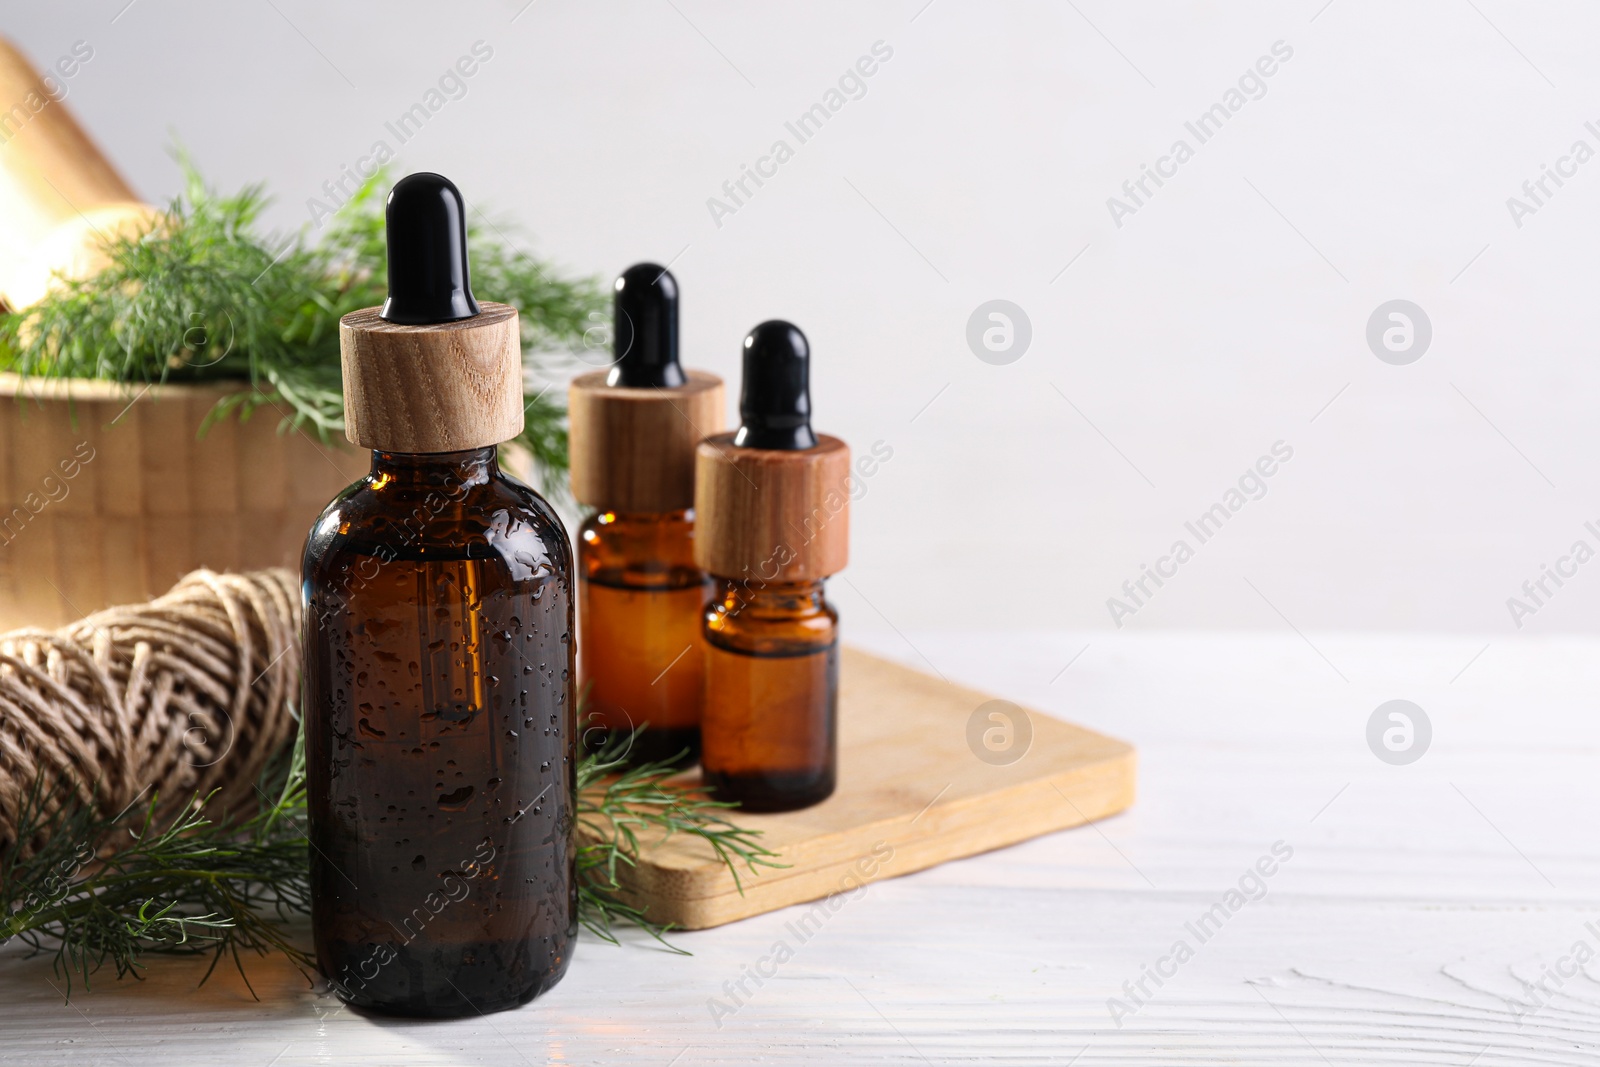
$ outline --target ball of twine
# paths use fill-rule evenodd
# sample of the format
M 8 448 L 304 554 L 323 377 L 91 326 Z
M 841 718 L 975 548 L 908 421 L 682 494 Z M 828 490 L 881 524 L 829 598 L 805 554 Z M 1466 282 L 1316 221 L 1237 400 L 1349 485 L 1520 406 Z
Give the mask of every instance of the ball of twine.
M 288 570 L 275 569 L 241 574 L 193 571 L 164 595 L 148 603 L 110 608 L 53 631 L 27 629 L 0 634 L 0 844 L 15 842 L 18 813 L 36 796 L 49 824 L 63 808 L 91 804 L 107 817 L 154 798 L 163 815 L 215 790 L 226 808 L 251 801 L 262 767 L 294 734 L 299 672 L 299 591 Z

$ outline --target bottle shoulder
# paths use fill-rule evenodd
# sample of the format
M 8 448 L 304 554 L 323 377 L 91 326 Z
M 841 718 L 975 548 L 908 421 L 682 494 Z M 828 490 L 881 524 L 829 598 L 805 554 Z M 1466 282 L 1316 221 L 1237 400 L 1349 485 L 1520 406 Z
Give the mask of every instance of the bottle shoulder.
M 703 584 L 706 579 L 694 560 L 694 525 L 692 512 L 683 511 L 653 514 L 628 514 L 601 510 L 591 515 L 580 526 L 577 540 L 578 570 L 584 578 L 601 584 L 627 588 L 683 588 Z
M 829 648 L 836 643 L 838 634 L 838 612 L 824 597 L 820 581 L 809 589 L 754 590 L 738 582 L 719 581 L 717 593 L 707 605 L 703 621 L 705 637 L 712 645 L 733 651 L 762 655 L 803 655 Z
M 520 578 L 548 574 L 570 580 L 574 560 L 564 524 L 547 501 L 529 486 L 501 472 L 480 482 L 451 486 L 400 486 L 373 474 L 353 484 L 328 503 L 315 522 L 307 539 L 303 570 L 306 579 L 327 559 L 352 555 L 411 560 L 500 559 Z

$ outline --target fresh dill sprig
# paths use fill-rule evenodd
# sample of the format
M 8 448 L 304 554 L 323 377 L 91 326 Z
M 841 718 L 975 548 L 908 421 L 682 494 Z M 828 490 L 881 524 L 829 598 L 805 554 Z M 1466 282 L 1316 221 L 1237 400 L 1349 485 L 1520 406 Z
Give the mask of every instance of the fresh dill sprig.
M 283 429 L 297 429 L 330 441 L 344 430 L 337 321 L 346 313 L 383 302 L 387 276 L 383 207 L 389 176 L 379 170 L 345 203 L 316 241 L 306 229 L 290 235 L 263 234 L 258 225 L 270 199 L 259 183 L 225 196 L 209 188 L 186 153 L 175 153 L 184 174 L 184 192 L 172 200 L 162 216 L 137 229 L 110 234 L 101 247 L 108 264 L 92 277 L 60 281 L 42 301 L 20 312 L 0 315 L 0 369 L 37 377 L 98 379 L 125 383 L 243 381 L 250 387 L 223 399 L 207 418 L 246 417 L 263 406 L 277 413 Z M 519 310 L 528 377 L 551 376 L 580 350 L 605 309 L 606 295 L 596 279 L 568 279 L 518 247 L 515 226 L 475 212 L 468 225 L 474 290 Z M 542 489 L 557 490 L 568 461 L 561 393 L 534 386 L 520 443 L 532 455 Z
M 645 910 L 626 901 L 618 875 L 618 865 L 636 866 L 641 849 L 640 834 L 645 832 L 651 845 L 658 845 L 678 834 L 689 834 L 706 842 L 729 869 L 741 893 L 740 866 L 755 875 L 761 867 L 783 867 L 775 853 L 758 843 L 759 831 L 742 828 L 727 819 L 724 813 L 738 805 L 710 800 L 702 791 L 668 780 L 679 771 L 676 758 L 630 765 L 625 761 L 635 736 L 614 734 L 604 746 L 579 762 L 578 791 L 580 918 L 586 928 L 605 941 L 616 944 L 613 922 L 642 927 L 670 950 L 683 952 L 664 939 L 672 925 L 652 923 Z
M 120 978 L 139 971 L 146 951 L 212 952 L 206 979 L 227 956 L 245 976 L 241 950 L 263 955 L 278 951 L 304 970 L 314 965 L 311 956 L 289 937 L 282 923 L 310 908 L 309 867 L 307 858 L 304 745 L 298 736 L 292 749 L 276 758 L 260 780 L 261 803 L 244 814 L 215 810 L 213 797 L 199 797 L 163 824 L 156 820 L 157 797 L 108 818 L 91 805 L 73 805 L 51 818 L 51 798 L 36 787 L 18 814 L 16 839 L 0 858 L 0 940 L 19 939 L 39 950 L 55 946 L 54 970 L 70 993 L 75 976 L 84 980 L 109 961 Z
M 310 908 L 304 740 L 298 734 L 292 747 L 273 761 L 258 783 L 260 805 L 240 814 L 216 809 L 213 797 L 199 797 L 164 824 L 157 824 L 155 796 L 113 817 L 100 814 L 92 804 L 68 806 L 63 812 L 37 787 L 18 811 L 16 840 L 0 852 L 0 944 L 15 937 L 39 951 L 54 949 L 54 970 L 68 988 L 110 963 L 119 978 L 141 972 L 147 952 L 212 954 L 203 982 L 228 958 L 249 987 L 243 956 L 281 954 L 311 977 L 316 961 L 284 925 Z M 579 920 L 586 929 L 615 945 L 617 926 L 639 926 L 663 943 L 668 928 L 622 898 L 617 866 L 638 862 L 641 831 L 692 835 L 706 841 L 739 879 L 739 869 L 781 866 L 754 831 L 737 827 L 723 815 L 729 805 L 710 801 L 694 789 L 664 779 L 676 772 L 667 763 L 623 767 L 617 755 L 627 749 L 613 746 L 581 758 L 577 772 Z

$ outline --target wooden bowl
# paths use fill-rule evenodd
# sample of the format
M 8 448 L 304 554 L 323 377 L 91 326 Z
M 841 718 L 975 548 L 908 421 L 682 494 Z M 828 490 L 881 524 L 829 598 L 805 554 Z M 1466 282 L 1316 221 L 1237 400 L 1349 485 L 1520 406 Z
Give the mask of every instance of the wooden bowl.
M 301 432 L 278 432 L 283 413 L 266 404 L 242 424 L 235 416 L 220 420 L 200 438 L 199 428 L 217 399 L 244 388 L 243 384 L 139 386 L 91 380 L 24 379 L 0 373 L 0 630 L 26 626 L 52 627 L 113 604 L 139 602 L 164 592 L 184 573 L 201 566 L 230 571 L 283 565 L 295 570 L 311 522 L 335 494 L 368 471 L 370 455 L 343 442 L 323 443 Z

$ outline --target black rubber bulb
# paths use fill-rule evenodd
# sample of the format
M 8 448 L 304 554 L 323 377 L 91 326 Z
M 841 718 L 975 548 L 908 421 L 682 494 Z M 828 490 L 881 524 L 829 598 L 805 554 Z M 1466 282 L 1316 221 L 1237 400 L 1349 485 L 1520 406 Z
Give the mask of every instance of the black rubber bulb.
M 652 263 L 641 263 L 630 267 L 617 278 L 614 288 L 614 349 L 616 360 L 607 376 L 607 385 L 646 388 L 675 387 L 685 384 L 687 379 L 679 363 L 678 320 L 678 287 L 674 276 L 664 268 Z
M 770 320 L 755 327 L 744 339 L 743 374 L 740 403 L 741 425 L 734 438 L 735 446 L 775 450 L 803 450 L 817 446 L 817 439 L 810 425 L 809 376 L 809 345 L 802 331 L 784 320 Z
M 397 324 L 418 325 L 451 322 L 475 316 L 481 311 L 470 289 L 464 200 L 455 185 L 442 175 L 420 171 L 404 177 L 394 185 L 387 199 L 388 295 L 380 312 L 381 319 Z

